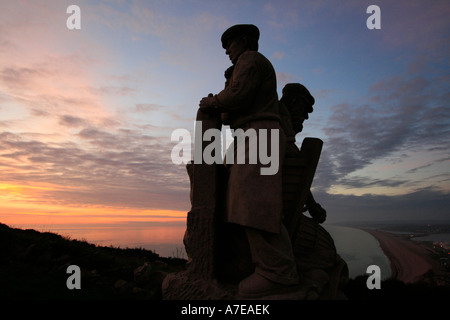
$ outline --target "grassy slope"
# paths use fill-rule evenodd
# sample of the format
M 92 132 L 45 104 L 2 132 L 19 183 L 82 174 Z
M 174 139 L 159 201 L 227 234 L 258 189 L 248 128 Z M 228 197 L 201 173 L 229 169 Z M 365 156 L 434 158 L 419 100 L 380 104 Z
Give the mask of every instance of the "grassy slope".
M 61 236 L 51 233 L 43 233 L 32 230 L 13 229 L 0 223 L 0 299 L 118 299 L 161 299 L 161 283 L 166 273 L 184 269 L 185 260 L 172 258 L 163 258 L 151 251 L 142 249 L 124 249 L 108 247 L 101 247 L 81 241 L 67 239 Z M 81 290 L 69 290 L 66 285 L 66 281 L 72 275 L 67 273 L 68 265 L 78 265 L 81 270 Z

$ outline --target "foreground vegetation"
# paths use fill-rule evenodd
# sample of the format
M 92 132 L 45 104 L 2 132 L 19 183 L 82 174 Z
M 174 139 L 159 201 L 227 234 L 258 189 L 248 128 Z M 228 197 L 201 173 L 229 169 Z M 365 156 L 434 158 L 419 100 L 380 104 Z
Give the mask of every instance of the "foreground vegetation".
M 0 299 L 161 299 L 161 283 L 167 273 L 184 269 L 186 261 L 182 259 L 161 257 L 152 251 L 141 249 L 102 247 L 82 241 L 68 239 L 56 234 L 47 232 L 42 233 L 34 230 L 24 230 L 10 228 L 4 224 L 0 224 Z M 69 265 L 78 265 L 81 270 L 81 290 L 74 289 L 69 290 L 66 283 L 71 274 L 66 272 Z
M 120 299 L 135 300 L 161 300 L 161 285 L 164 278 L 168 273 L 184 270 L 186 262 L 184 259 L 163 257 L 149 250 L 124 248 L 102 247 L 82 241 L 68 239 L 54 233 L 15 229 L 0 223 L 0 299 L 27 299 L 100 300 Z M 396 280 L 386 280 L 382 282 L 380 290 L 367 290 L 366 277 L 359 277 L 349 281 L 344 294 L 351 300 L 398 299 L 450 299 L 450 287 L 435 286 L 429 283 L 405 284 Z M 81 289 L 68 289 L 66 283 L 71 274 L 66 272 L 69 265 L 78 265 L 81 270 Z

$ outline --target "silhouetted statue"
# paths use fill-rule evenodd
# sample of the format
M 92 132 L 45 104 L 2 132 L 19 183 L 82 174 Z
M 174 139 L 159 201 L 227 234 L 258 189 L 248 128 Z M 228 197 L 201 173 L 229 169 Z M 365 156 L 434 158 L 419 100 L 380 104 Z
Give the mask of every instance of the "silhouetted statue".
M 287 137 L 286 154 L 287 164 L 285 161 L 284 176 L 284 190 L 289 192 L 289 178 L 290 172 L 285 172 L 290 164 L 288 160 L 302 158 L 302 154 L 295 142 L 295 136 L 303 130 L 303 122 L 309 118 L 309 113 L 313 113 L 313 107 L 315 100 L 306 87 L 298 83 L 290 83 L 285 85 L 282 91 L 282 97 L 279 103 L 280 116 L 281 120 L 281 125 Z M 309 190 L 306 195 L 304 211 L 309 211 L 310 214 L 317 222 L 322 223 L 326 220 L 326 210 L 323 209 L 320 204 L 316 202 L 311 192 Z M 308 138 L 310 145 L 314 142 L 316 152 L 317 162 L 319 159 L 322 146 L 322 142 L 318 139 L 313 140 Z M 290 211 L 290 205 L 285 202 L 283 207 L 285 211 Z M 288 214 L 289 216 L 289 212 L 285 212 L 285 219 Z M 288 196 L 285 191 L 285 198 Z M 312 181 L 313 174 L 310 181 Z
M 299 274 L 304 286 L 309 287 L 311 299 L 316 293 L 318 298 L 327 299 L 341 299 L 345 298 L 341 290 L 348 279 L 348 267 L 344 260 L 337 254 L 333 239 L 325 229 L 319 225 L 326 220 L 326 211 L 314 198 L 310 189 L 319 159 L 323 142 L 318 138 L 305 138 L 300 149 L 295 144 L 295 135 L 303 130 L 303 122 L 309 118 L 308 114 L 313 112 L 313 107 L 315 100 L 308 90 L 302 85 L 298 83 L 289 83 L 283 89 L 283 95 L 279 103 L 281 118 L 281 123 L 287 137 L 286 156 L 283 167 L 283 205 L 284 223 L 287 227 L 292 240 L 293 248 Z M 308 211 L 312 218 L 311 219 L 302 214 Z
M 221 39 L 222 45 L 233 64 L 225 73 L 225 88 L 219 94 L 206 97 L 201 100 L 197 120 L 202 122 L 202 134 L 209 128 L 221 128 L 222 124 L 228 125 L 235 130 L 234 142 L 228 149 L 225 164 L 187 164 L 191 185 L 191 209 L 187 218 L 187 228 L 184 241 L 189 259 L 186 272 L 168 275 L 163 284 L 163 298 L 168 299 L 297 299 L 338 298 L 339 284 L 345 277 L 346 266 L 337 254 L 331 237 L 318 223 L 324 221 L 326 212 L 314 201 L 310 189 L 323 143 L 316 138 L 306 138 L 299 150 L 295 144 L 295 134 L 301 130 L 299 105 L 289 93 L 291 85 L 284 89 L 281 101 L 277 97 L 275 72 L 271 64 L 258 50 L 259 29 L 252 25 L 236 25 L 224 32 Z M 251 138 L 244 133 L 254 133 L 258 147 L 278 156 L 279 169 L 266 175 L 261 174 L 266 165 L 257 157 L 256 164 L 252 162 Z M 240 138 L 237 133 L 240 128 L 244 134 L 245 148 L 239 151 Z M 308 218 L 302 214 L 306 207 L 314 218 Z M 330 281 L 331 270 L 338 281 Z M 264 140 L 261 133 L 269 132 L 268 139 Z M 202 150 L 212 143 L 203 141 Z M 243 156 L 244 162 L 239 162 L 239 156 Z

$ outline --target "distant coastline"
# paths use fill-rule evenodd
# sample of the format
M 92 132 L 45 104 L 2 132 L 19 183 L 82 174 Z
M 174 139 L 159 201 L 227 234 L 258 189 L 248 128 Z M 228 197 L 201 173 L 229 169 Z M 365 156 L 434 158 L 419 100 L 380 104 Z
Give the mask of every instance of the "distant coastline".
M 391 278 L 399 280 L 405 283 L 413 283 L 421 281 L 435 281 L 439 285 L 450 286 L 450 280 L 448 280 L 450 273 L 439 262 L 438 252 L 434 252 L 432 244 L 428 243 L 422 243 L 410 240 L 408 235 L 404 235 L 394 234 L 390 232 L 372 229 L 360 228 L 369 233 L 377 239 L 383 251 L 390 261 L 392 273 Z

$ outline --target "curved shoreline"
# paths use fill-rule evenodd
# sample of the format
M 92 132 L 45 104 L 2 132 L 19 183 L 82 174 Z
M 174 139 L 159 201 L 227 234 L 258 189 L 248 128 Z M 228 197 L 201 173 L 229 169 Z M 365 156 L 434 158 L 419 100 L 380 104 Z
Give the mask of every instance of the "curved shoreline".
M 391 266 L 391 278 L 400 280 L 406 283 L 413 283 L 421 280 L 425 274 L 436 267 L 436 263 L 433 259 L 429 257 L 430 250 L 424 246 L 414 242 L 404 237 L 387 232 L 370 229 L 362 229 L 375 237 L 384 253 L 389 259 Z

